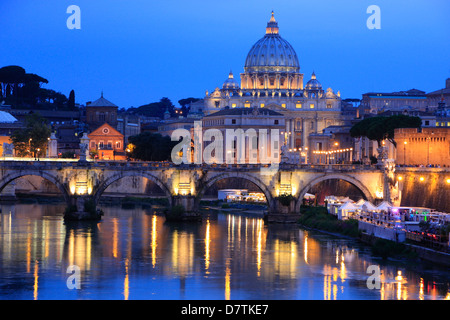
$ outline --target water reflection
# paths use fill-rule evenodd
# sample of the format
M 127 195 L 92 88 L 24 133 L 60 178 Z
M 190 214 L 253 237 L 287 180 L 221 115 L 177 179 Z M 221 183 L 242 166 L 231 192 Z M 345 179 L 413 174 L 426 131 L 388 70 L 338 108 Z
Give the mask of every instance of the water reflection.
M 105 215 L 100 223 L 63 223 L 62 216 L 63 206 L 51 205 L 20 204 L 9 206 L 2 205 L 0 232 L 0 299 L 243 299 L 320 299 L 328 300 L 351 299 L 422 299 L 450 299 L 448 271 L 436 268 L 425 270 L 420 266 L 382 261 L 371 256 L 369 251 L 354 241 L 308 232 L 295 226 L 265 225 L 259 216 L 208 214 L 201 224 L 167 223 L 163 216 L 148 209 L 124 209 L 105 206 Z M 77 265 L 81 271 L 81 290 L 71 290 L 66 287 L 67 266 Z M 367 268 L 371 265 L 380 266 L 381 289 L 367 289 Z

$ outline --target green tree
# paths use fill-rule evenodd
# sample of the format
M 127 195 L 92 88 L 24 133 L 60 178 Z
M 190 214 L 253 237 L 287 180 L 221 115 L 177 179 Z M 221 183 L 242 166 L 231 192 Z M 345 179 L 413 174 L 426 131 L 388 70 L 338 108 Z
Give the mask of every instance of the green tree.
M 379 116 L 367 118 L 355 124 L 350 130 L 350 135 L 355 138 L 363 136 L 378 142 L 378 146 L 381 146 L 382 141 L 386 139 L 396 145 L 394 138 L 395 129 L 400 128 L 417 128 L 421 126 L 421 119 L 418 117 L 413 117 L 405 115 L 393 115 L 395 116 L 385 117 Z
M 130 108 L 129 111 L 146 116 L 151 117 L 157 117 L 162 118 L 164 117 L 164 113 L 167 109 L 170 113 L 172 117 L 175 113 L 174 109 L 174 105 L 172 104 L 171 100 L 166 97 L 162 97 L 159 102 L 155 102 L 144 105 L 137 108 Z
M 189 113 L 191 103 L 194 102 L 201 100 L 198 98 L 188 97 L 190 98 L 181 99 L 177 102 L 180 104 L 181 108 L 181 112 L 183 115 L 187 115 L 188 111 Z
M 25 122 L 25 128 L 15 131 L 11 136 L 11 140 L 13 144 L 16 151 L 16 155 L 23 157 L 28 156 L 41 157 L 45 155 L 48 141 L 51 133 L 51 130 L 47 123 L 47 120 L 43 118 L 37 113 L 34 113 L 27 116 Z
M 1 97 L 5 98 L 7 102 L 15 106 L 19 104 L 36 104 L 41 83 L 48 83 L 48 80 L 38 75 L 31 73 L 26 73 L 24 68 L 12 65 L 0 68 L 0 87 Z
M 129 141 L 133 146 L 133 147 L 130 153 L 130 158 L 146 161 L 167 161 L 171 159 L 171 154 L 173 147 L 179 142 L 170 140 L 172 139 L 168 136 L 163 136 L 157 133 L 144 132 L 138 135 L 133 136 L 129 137 Z
M 67 105 L 68 103 L 68 108 L 71 110 L 75 109 L 75 95 L 74 90 L 71 90 L 69 96 L 68 101 Z

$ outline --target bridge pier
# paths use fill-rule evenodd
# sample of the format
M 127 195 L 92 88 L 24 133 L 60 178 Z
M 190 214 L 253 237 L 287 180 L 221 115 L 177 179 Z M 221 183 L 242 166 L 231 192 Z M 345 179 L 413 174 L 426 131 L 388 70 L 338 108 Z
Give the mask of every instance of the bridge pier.
M 297 199 L 291 195 L 283 197 L 277 197 L 273 199 L 272 203 L 269 203 L 268 214 L 264 217 L 265 223 L 296 223 L 300 217 L 300 213 L 296 211 L 296 205 Z
M 96 208 L 96 203 L 93 197 L 86 195 L 74 195 L 69 197 L 69 205 L 64 213 L 64 220 L 74 221 L 87 220 L 93 221 L 100 220 L 103 214 L 101 210 Z
M 170 221 L 201 221 L 201 215 L 197 208 L 196 203 L 196 197 L 192 195 L 176 195 L 172 197 L 172 205 L 170 209 L 166 213 L 166 219 Z
M 15 192 L 15 190 L 16 182 L 14 181 L 11 182 L 5 186 L 1 192 L 0 197 L 0 201 L 10 202 L 11 201 L 16 201 L 17 199 Z

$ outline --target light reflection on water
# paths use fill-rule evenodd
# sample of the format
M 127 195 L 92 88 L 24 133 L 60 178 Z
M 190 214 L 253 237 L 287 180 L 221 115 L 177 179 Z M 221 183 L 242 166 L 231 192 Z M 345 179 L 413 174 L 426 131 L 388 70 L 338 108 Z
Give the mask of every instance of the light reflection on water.
M 450 299 L 448 270 L 436 268 L 423 270 L 423 266 L 382 261 L 371 256 L 369 250 L 354 241 L 302 230 L 295 226 L 265 225 L 260 217 L 241 214 L 206 214 L 202 224 L 187 224 L 167 223 L 163 216 L 141 208 L 127 209 L 104 207 L 105 215 L 100 223 L 64 223 L 62 217 L 63 205 L 20 204 L 12 206 L 2 205 L 0 232 L 0 299 L 229 299 L 314 299 L 321 300 L 364 299 Z M 375 264 L 381 268 L 381 289 L 367 289 L 367 267 Z M 68 289 L 66 282 L 70 274 L 65 272 L 70 265 L 77 265 L 81 271 L 81 289 Z

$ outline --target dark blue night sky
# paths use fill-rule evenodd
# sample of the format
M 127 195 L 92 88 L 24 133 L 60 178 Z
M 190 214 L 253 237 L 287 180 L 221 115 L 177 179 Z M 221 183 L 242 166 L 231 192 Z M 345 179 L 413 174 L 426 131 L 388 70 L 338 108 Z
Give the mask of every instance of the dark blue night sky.
M 285 1 L 246 0 L 204 1 L 169 0 L 162 1 L 140 0 L 44 0 L 0 0 L 0 66 L 18 65 L 49 80 L 47 87 L 68 95 L 71 89 L 75 90 L 77 104 L 99 99 L 102 89 L 106 98 L 121 107 L 139 106 L 168 96 L 176 106 L 179 99 L 190 97 L 203 97 L 206 90 L 212 91 L 223 83 L 231 69 L 237 79 L 243 70 L 246 55 L 253 44 L 263 36 L 272 9 L 280 28 L 280 35 L 292 44 L 297 53 L 305 82 L 309 80 L 313 70 L 324 87 L 341 91 L 341 98 L 360 98 L 363 93 L 371 91 L 391 92 L 414 88 L 429 92 L 443 88 L 446 78 L 450 77 L 450 0 L 417 1 L 351 0 L 339 1 Z M 374 4 L 381 8 L 381 30 L 369 30 L 365 24 L 370 15 L 366 13 L 367 7 Z M 66 12 L 68 5 L 78 5 L 81 10 L 81 30 L 69 30 L 65 24 L 70 15 Z

